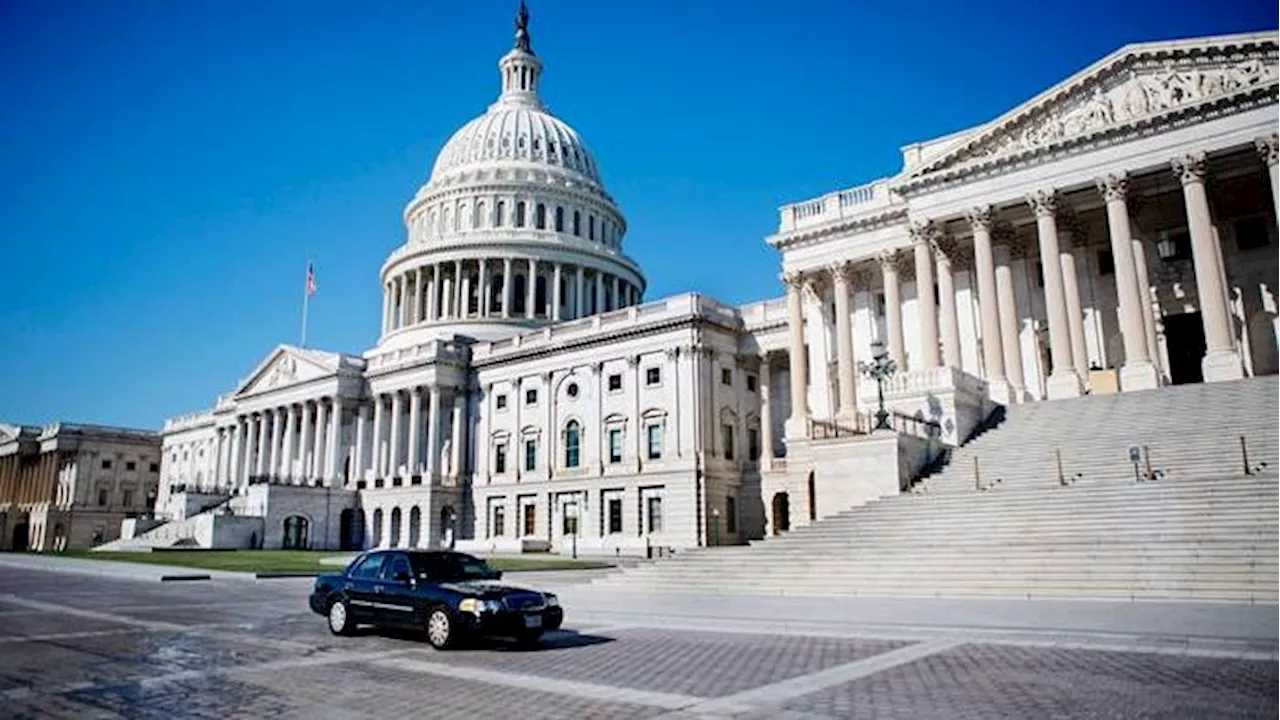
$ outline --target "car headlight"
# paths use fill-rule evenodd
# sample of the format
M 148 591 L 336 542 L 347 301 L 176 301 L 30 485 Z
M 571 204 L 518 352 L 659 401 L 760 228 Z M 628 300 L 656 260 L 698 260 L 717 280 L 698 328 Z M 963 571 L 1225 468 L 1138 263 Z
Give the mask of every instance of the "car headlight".
M 553 594 L 548 593 L 544 595 L 544 600 L 546 605 L 550 607 L 559 607 L 559 601 L 557 596 Z
M 475 598 L 465 598 L 460 602 L 459 607 L 460 611 L 478 615 L 487 612 L 496 612 L 501 609 L 501 605 L 498 601 L 492 600 L 486 600 Z

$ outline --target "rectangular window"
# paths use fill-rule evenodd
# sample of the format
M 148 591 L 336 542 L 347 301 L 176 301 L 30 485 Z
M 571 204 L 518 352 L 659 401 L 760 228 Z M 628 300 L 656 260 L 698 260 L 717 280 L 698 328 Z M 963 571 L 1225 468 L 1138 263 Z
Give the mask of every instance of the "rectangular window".
M 503 505 L 494 506 L 493 515 L 493 534 L 496 538 L 505 535 L 505 509 Z
M 660 424 L 651 424 L 647 428 L 648 459 L 654 460 L 662 458 L 662 429 Z
M 531 439 L 525 441 L 524 451 L 525 459 L 525 472 L 531 472 L 536 470 L 537 458 L 537 444 L 536 440 Z
M 133 492 L 130 490 L 122 490 L 122 505 L 126 507 L 131 507 L 133 503 Z
M 1269 242 L 1268 225 L 1264 216 L 1251 217 L 1234 222 L 1234 231 L 1236 238 L 1236 245 L 1239 250 L 1248 250 L 1268 247 Z
M 568 509 L 572 507 L 580 511 L 576 503 L 567 503 L 562 509 L 562 534 L 567 535 L 578 535 L 578 517 L 574 510 Z
M 1100 276 L 1114 275 L 1114 259 L 1110 250 L 1099 250 L 1097 253 L 1097 262 Z
M 151 463 L 149 466 L 149 471 L 153 473 L 159 472 L 159 463 Z
M 107 489 L 103 488 L 98 490 L 98 504 L 101 508 L 107 506 L 108 502 L 108 496 L 109 494 Z
M 760 455 L 759 434 L 759 430 L 755 428 L 748 428 L 748 444 L 749 460 L 754 461 L 758 460 Z
M 725 460 L 734 460 L 734 429 L 732 425 L 726 424 L 722 426 L 723 456 Z
M 661 382 L 661 370 L 657 367 L 653 367 L 646 369 L 646 385 L 650 386 L 657 385 Z
M 537 507 L 535 503 L 526 503 L 523 510 L 524 514 L 523 519 L 523 534 L 526 536 L 532 536 L 536 534 L 536 527 Z
M 662 531 L 662 499 L 659 495 L 647 498 L 646 515 L 646 524 L 647 532 L 652 533 L 657 533 Z
M 136 463 L 133 461 L 127 461 L 125 470 L 132 471 L 136 470 Z
M 500 394 L 495 397 L 495 408 L 498 410 L 504 410 L 507 406 L 507 396 L 504 394 Z
M 728 368 L 721 368 L 721 381 L 722 385 L 732 386 L 732 370 Z
M 612 374 L 608 376 L 607 385 L 608 391 L 613 392 L 621 391 L 622 387 L 622 374 Z
M 615 428 L 609 430 L 609 462 L 612 464 L 621 462 L 623 458 L 623 430 Z
M 756 376 L 748 374 L 746 380 L 746 385 L 748 391 L 753 393 L 757 391 L 757 386 L 758 380 Z
M 532 405 L 537 403 L 538 395 L 537 389 L 530 389 L 525 391 L 525 401 L 526 405 Z
M 728 533 L 733 534 L 737 532 L 737 517 L 736 498 L 732 496 L 727 496 L 725 506 L 725 526 Z
M 494 455 L 494 470 L 495 474 L 506 474 L 507 452 L 507 448 L 506 443 L 501 443 L 495 446 Z
M 112 461 L 108 459 L 104 459 L 101 463 L 101 468 L 105 470 L 107 469 L 111 469 L 112 465 Z
M 618 497 L 613 497 L 608 500 L 608 531 L 610 534 L 617 533 L 621 533 L 623 529 L 622 524 L 622 499 Z

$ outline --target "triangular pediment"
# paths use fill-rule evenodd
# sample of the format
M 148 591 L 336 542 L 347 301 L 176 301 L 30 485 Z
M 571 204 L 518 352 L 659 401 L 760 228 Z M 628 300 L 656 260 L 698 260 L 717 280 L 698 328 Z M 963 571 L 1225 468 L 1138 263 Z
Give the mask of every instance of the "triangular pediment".
M 339 354 L 281 345 L 272 352 L 235 391 L 234 396 L 250 395 L 295 385 L 335 374 L 339 369 L 341 358 Z
M 1140 127 L 1204 107 L 1222 108 L 1260 96 L 1276 96 L 1278 70 L 1277 33 L 1267 32 L 1126 46 L 990 123 L 958 145 L 909 172 L 906 180 L 919 179 L 1069 145 L 1118 131 Z

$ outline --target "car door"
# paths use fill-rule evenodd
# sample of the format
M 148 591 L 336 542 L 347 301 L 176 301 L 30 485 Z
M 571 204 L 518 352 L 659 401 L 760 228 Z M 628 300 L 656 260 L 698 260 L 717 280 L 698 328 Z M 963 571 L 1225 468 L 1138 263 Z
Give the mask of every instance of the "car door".
M 379 593 L 378 585 L 386 558 L 386 553 L 367 553 L 347 574 L 344 590 L 352 619 L 361 622 L 381 623 L 376 607 L 376 597 Z
M 405 553 L 388 553 L 387 561 L 383 564 L 376 591 L 376 607 L 383 622 L 389 625 L 410 626 L 415 625 L 415 591 L 417 584 L 412 572 L 409 560 Z

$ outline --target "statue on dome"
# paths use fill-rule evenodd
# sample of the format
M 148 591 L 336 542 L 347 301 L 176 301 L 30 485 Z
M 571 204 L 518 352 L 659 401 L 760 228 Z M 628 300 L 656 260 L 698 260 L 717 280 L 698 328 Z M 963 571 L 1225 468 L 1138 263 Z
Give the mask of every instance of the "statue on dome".
M 533 55 L 528 28 L 529 13 L 524 1 L 525 0 L 521 0 L 520 6 L 517 13 L 516 20 L 516 49 L 520 50 Z

